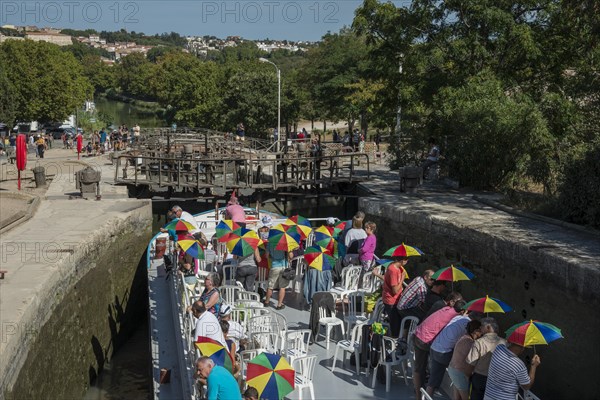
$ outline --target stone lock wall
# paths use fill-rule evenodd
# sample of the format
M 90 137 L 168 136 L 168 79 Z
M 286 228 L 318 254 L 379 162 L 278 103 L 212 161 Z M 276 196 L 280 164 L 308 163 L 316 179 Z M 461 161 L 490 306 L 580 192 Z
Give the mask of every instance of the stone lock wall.
M 600 384 L 597 376 L 600 371 L 600 342 L 597 338 L 600 331 L 599 297 L 596 290 L 600 287 L 600 271 L 556 251 L 550 246 L 531 246 L 529 236 L 512 236 L 506 226 L 495 226 L 493 221 L 478 228 L 459 223 L 450 216 L 441 217 L 425 210 L 363 198 L 358 205 L 367 215 L 367 219 L 377 223 L 378 254 L 383 254 L 388 248 L 403 243 L 415 245 L 426 253 L 424 257 L 411 257 L 407 269 L 412 278 L 429 268 L 434 270 L 458 262 L 473 271 L 476 277 L 473 281 L 454 283 L 454 290 L 460 291 L 465 299 L 469 300 L 487 295 L 500 298 L 513 307 L 514 311 L 506 314 L 489 314 L 499 322 L 502 334 L 512 325 L 530 319 L 535 319 L 551 323 L 561 328 L 564 338 L 545 346 L 536 346 L 535 351 L 540 355 L 542 363 L 538 369 L 533 392 L 543 399 L 597 399 L 600 392 Z M 532 348 L 526 352 L 528 359 L 534 353 Z
M 60 267 L 60 278 L 55 281 L 52 295 L 41 300 L 37 321 L 27 328 L 26 337 L 19 338 L 25 348 L 16 357 L 14 365 L 22 364 L 20 370 L 13 373 L 16 377 L 12 385 L 4 385 L 4 398 L 9 399 L 80 399 L 109 359 L 112 353 L 147 314 L 145 249 L 151 237 L 152 214 L 150 202 L 131 201 L 119 203 L 127 217 L 109 221 L 88 238 L 83 238 L 81 243 L 72 254 L 62 260 Z M 19 358 L 26 357 L 23 363 Z

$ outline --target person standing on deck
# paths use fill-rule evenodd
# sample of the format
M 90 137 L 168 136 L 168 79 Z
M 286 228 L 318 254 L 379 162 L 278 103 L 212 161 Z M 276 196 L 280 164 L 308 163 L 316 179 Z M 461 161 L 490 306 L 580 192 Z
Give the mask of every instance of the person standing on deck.
M 454 317 L 465 313 L 464 307 L 466 303 L 463 299 L 455 303 L 454 307 L 446 307 L 434 313 L 418 325 L 414 337 L 414 346 L 415 360 L 413 370 L 413 382 L 417 400 L 421 400 L 421 387 L 425 380 L 431 344 L 435 338 Z
M 471 391 L 471 400 L 483 400 L 487 383 L 489 368 L 493 352 L 499 344 L 506 344 L 506 340 L 498 336 L 499 328 L 498 324 L 494 318 L 483 318 L 481 321 L 482 324 L 481 329 L 483 336 L 475 341 L 466 358 L 467 363 L 474 367 L 473 373 L 471 377 L 472 390 Z
M 271 262 L 268 278 L 268 288 L 266 294 L 264 305 L 269 307 L 270 303 L 270 299 L 274 290 L 279 290 L 278 295 L 278 302 L 276 307 L 277 311 L 286 308 L 283 302 L 285 297 L 285 290 L 289 283 L 289 281 L 283 277 L 282 273 L 293 257 L 293 252 L 288 252 L 277 250 L 275 245 L 269 242 L 267 245 L 267 252 Z M 257 263 L 261 263 L 261 257 L 259 254 L 257 261 Z
M 245 212 L 243 208 L 239 203 L 237 197 L 235 197 L 233 193 L 226 207 L 226 213 L 225 215 L 226 219 L 229 219 L 238 224 L 241 228 L 246 228 L 246 217 Z
M 508 345 L 499 344 L 494 351 L 491 359 L 488 378 L 485 393 L 484 400 L 511 400 L 515 399 L 519 389 L 528 390 L 533 386 L 537 369 L 541 362 L 539 355 L 535 354 L 532 358 L 530 371 L 528 372 L 524 362 L 518 357 L 524 352 L 524 347 L 514 343 L 509 342 Z
M 202 356 L 196 362 L 196 377 L 206 381 L 207 389 L 206 396 L 207 400 L 241 400 L 242 396 L 237 382 L 233 375 L 228 370 L 223 367 L 215 365 L 214 361 L 208 357 Z
M 399 318 L 399 314 L 396 307 L 403 290 L 403 282 L 405 278 L 405 267 L 408 262 L 408 257 L 399 257 L 398 260 L 389 265 L 385 273 L 384 278 L 382 296 L 382 301 L 390 323 L 391 337 L 396 338 L 399 334 L 401 320 Z

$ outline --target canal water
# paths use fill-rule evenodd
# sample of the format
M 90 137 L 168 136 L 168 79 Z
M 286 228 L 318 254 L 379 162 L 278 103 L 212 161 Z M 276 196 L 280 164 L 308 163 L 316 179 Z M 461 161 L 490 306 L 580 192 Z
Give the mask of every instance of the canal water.
M 106 364 L 96 380 L 84 396 L 84 400 L 105 400 L 148 399 L 152 397 L 151 367 L 149 333 L 147 317 L 131 337 L 114 353 L 109 363 Z M 295 200 L 284 203 L 268 203 L 261 209 L 280 213 L 284 209 L 287 215 L 299 214 L 308 218 L 324 218 L 332 216 L 342 219 L 350 218 L 357 211 L 358 199 L 354 197 L 334 197 L 325 199 L 309 199 Z M 174 205 L 179 205 L 185 210 L 193 214 L 214 209 L 214 204 L 192 200 L 181 201 L 169 200 L 154 200 L 153 205 L 153 228 L 155 232 L 166 223 L 166 213 Z
M 109 116 L 113 124 L 117 126 L 124 124 L 130 127 L 138 124 L 142 127 L 146 128 L 161 127 L 167 126 L 167 122 L 165 120 L 158 116 L 155 109 L 138 106 L 135 104 L 122 102 L 108 99 L 104 97 L 99 97 L 94 100 L 98 112 L 103 113 Z

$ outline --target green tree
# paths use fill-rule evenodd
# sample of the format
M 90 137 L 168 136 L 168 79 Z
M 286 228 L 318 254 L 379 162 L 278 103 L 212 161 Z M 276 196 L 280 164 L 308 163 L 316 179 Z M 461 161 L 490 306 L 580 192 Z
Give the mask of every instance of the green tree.
M 310 94 L 310 100 L 313 104 L 312 109 L 317 110 L 321 113 L 320 118 L 337 121 L 346 119 L 351 126 L 359 116 L 359 111 L 351 104 L 346 101 L 353 92 L 352 84 L 356 84 L 368 71 L 367 46 L 364 38 L 358 37 L 348 29 L 342 29 L 339 34 L 328 34 L 324 36 L 321 43 L 316 47 L 309 50 L 306 57 L 306 63 L 300 74 L 300 80 Z
M 167 109 L 172 120 L 183 126 L 195 126 L 213 128 L 220 126 L 222 122 L 221 109 L 221 72 L 214 62 L 202 62 L 192 55 L 185 53 L 177 53 L 169 53 L 159 59 L 156 70 L 151 80 L 151 85 L 160 104 Z
M 15 99 L 15 87 L 8 78 L 4 69 L 0 69 L 0 122 L 4 123 L 11 128 L 14 126 L 16 116 Z
M 94 87 L 95 92 L 98 93 L 104 92 L 109 89 L 115 87 L 115 67 L 103 63 L 99 56 L 93 55 L 86 55 L 81 61 L 83 69 L 83 74 L 87 77 Z
M 149 87 L 148 83 L 153 75 L 155 70 L 155 65 L 148 61 L 144 54 L 140 53 L 132 53 L 122 58 L 116 68 L 115 74 L 117 82 L 123 92 L 134 97 L 146 99 L 152 99 L 152 92 Z
M 73 55 L 62 52 L 58 46 L 48 43 L 25 40 L 23 41 L 7 41 L 0 45 L 0 64 L 5 71 L 7 77 L 14 87 L 14 94 L 15 118 L 20 121 L 29 121 L 36 120 L 42 122 L 61 121 L 82 105 L 86 99 L 91 97 L 93 89 L 89 81 L 83 74 L 82 67 Z

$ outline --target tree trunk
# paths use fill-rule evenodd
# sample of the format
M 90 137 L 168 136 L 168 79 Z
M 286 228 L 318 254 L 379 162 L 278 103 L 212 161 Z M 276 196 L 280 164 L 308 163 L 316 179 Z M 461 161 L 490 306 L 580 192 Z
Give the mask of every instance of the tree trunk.
M 314 118 L 311 118 L 311 133 L 314 129 Z

